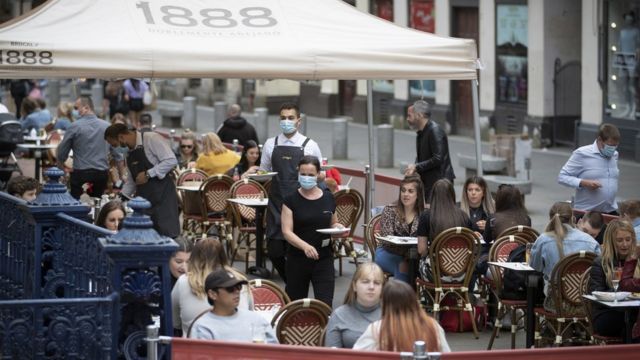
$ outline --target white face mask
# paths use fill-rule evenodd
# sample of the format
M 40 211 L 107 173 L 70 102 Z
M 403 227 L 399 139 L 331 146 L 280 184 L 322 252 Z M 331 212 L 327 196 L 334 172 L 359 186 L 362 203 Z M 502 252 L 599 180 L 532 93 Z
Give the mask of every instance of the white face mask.
M 290 120 L 284 119 L 285 120 L 280 120 L 280 127 L 282 131 L 285 135 L 293 134 L 296 130 L 295 122 L 294 120 Z

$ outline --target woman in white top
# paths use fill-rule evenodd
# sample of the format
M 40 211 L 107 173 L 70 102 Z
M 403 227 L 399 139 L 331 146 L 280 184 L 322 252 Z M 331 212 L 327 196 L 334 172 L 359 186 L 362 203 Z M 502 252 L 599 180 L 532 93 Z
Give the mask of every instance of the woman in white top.
M 241 279 L 246 280 L 244 275 L 229 266 L 223 246 L 217 238 L 210 237 L 197 242 L 193 248 L 189 261 L 188 272 L 180 277 L 174 286 L 171 294 L 172 304 L 173 324 L 176 329 L 181 329 L 184 337 L 190 325 L 197 316 L 211 307 L 208 302 L 204 284 L 207 276 L 212 272 L 221 268 L 225 269 Z M 253 310 L 253 300 L 249 288 L 245 285 L 241 291 L 239 308 Z
M 427 352 L 447 352 L 451 351 L 444 335 L 444 331 L 437 321 L 427 315 L 421 308 L 418 302 L 416 294 L 409 284 L 391 278 L 384 287 L 382 293 L 382 319 L 371 324 L 355 344 L 353 349 L 366 350 L 377 350 L 397 352 L 413 352 L 414 341 L 425 341 Z

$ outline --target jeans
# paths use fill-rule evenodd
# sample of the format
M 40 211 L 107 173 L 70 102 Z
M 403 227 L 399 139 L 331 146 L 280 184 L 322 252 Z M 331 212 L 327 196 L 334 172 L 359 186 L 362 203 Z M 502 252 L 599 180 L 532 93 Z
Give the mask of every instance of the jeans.
M 399 269 L 400 263 L 404 261 L 404 257 L 387 251 L 381 247 L 376 248 L 375 262 L 384 270 L 382 271 L 393 274 L 394 278 L 405 282 L 409 283 L 409 278 L 408 273 L 402 272 Z

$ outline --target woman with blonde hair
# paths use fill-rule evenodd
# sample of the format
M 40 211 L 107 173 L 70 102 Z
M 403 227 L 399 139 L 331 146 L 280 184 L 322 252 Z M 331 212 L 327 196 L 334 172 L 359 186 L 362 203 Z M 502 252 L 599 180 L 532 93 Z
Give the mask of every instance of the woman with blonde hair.
M 632 199 L 624 201 L 618 203 L 620 216 L 622 220 L 623 219 L 629 222 L 634 228 L 636 239 L 636 245 L 640 245 L 640 200 L 636 199 Z
M 593 252 L 600 256 L 600 245 L 589 235 L 576 229 L 572 209 L 570 204 L 566 202 L 556 202 L 551 208 L 549 212 L 550 221 L 547 226 L 544 233 L 538 237 L 532 247 L 530 265 L 536 270 L 544 274 L 544 292 L 546 296 L 544 305 L 547 310 L 554 311 L 554 306 L 549 295 L 549 282 L 552 271 L 555 266 L 564 256 L 583 251 Z
M 196 168 L 205 171 L 208 176 L 219 174 L 224 174 L 234 167 L 240 160 L 240 156 L 234 152 L 225 147 L 217 134 L 211 132 L 204 135 L 202 140 L 203 144 L 203 152 L 197 159 L 196 164 Z
M 614 220 L 609 223 L 605 232 L 602 248 L 602 256 L 595 258 L 591 268 L 589 286 L 589 292 L 598 291 L 614 291 L 612 281 L 616 268 L 622 268 L 627 260 L 631 260 L 633 254 L 636 254 L 635 236 L 633 227 L 625 221 L 619 220 Z M 624 338 L 624 327 L 619 325 L 624 322 L 624 312 L 594 303 L 591 320 L 595 331 L 598 335 L 607 336 L 620 336 Z
M 445 336 L 444 331 L 437 321 L 427 315 L 420 306 L 415 292 L 407 283 L 391 279 L 384 287 L 382 293 L 382 319 L 369 325 L 363 334 L 357 341 L 353 348 L 363 350 L 377 350 L 399 352 L 411 352 L 415 341 L 424 341 L 428 352 L 451 352 Z
M 619 286 L 619 290 L 632 292 L 636 293 L 640 292 L 640 262 L 638 259 L 640 256 L 640 247 L 636 244 L 635 248 L 631 250 L 625 261 L 622 273 L 622 277 Z M 629 234 L 629 227 L 617 229 L 615 235 L 613 235 L 613 230 L 611 230 L 612 234 L 611 236 L 615 236 L 616 242 L 622 237 L 626 238 L 625 242 L 628 242 Z M 632 338 L 637 342 L 640 338 L 640 311 L 636 321 L 632 329 Z M 607 228 L 607 232 L 605 232 L 605 239 L 610 227 L 612 227 L 610 222 Z M 621 230 L 627 233 L 622 236 L 619 235 Z
M 380 320 L 381 316 L 381 309 L 380 305 L 382 288 L 385 278 L 382 270 L 377 264 L 369 262 L 359 265 L 354 274 L 344 300 L 344 304 L 333 311 L 329 319 L 326 332 L 325 341 L 325 347 L 352 348 L 357 340 L 371 323 Z
M 189 260 L 188 270 L 186 274 L 180 276 L 174 286 L 171 294 L 173 319 L 174 327 L 181 328 L 185 336 L 190 325 L 199 314 L 211 308 L 205 290 L 205 279 L 212 272 L 222 268 L 232 273 L 238 278 L 246 280 L 246 276 L 229 266 L 225 250 L 221 242 L 214 236 L 198 241 L 193 248 Z M 240 295 L 240 307 L 253 311 L 253 302 L 249 288 L 244 286 Z
M 57 114 L 56 118 L 52 121 L 52 125 L 51 130 L 59 130 L 66 131 L 67 129 L 75 119 L 78 116 L 74 116 L 74 113 L 79 116 L 74 108 L 74 104 L 70 102 L 61 102 L 57 108 Z

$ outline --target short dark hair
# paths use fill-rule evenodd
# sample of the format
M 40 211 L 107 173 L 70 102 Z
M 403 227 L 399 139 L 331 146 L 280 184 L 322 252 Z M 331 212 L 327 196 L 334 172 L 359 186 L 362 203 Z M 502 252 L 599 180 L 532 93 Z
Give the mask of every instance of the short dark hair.
M 583 217 L 585 221 L 587 221 L 592 228 L 595 229 L 601 229 L 604 225 L 604 221 L 603 217 L 601 213 L 596 211 L 587 211 L 589 212 L 585 213 Z
M 8 181 L 7 186 L 7 192 L 12 195 L 17 197 L 21 197 L 25 192 L 32 190 L 39 190 L 41 184 L 34 178 L 21 175 L 12 178 Z
M 310 155 L 306 155 L 301 158 L 301 159 L 298 164 L 298 168 L 300 168 L 300 166 L 309 164 L 313 165 L 316 169 L 318 173 L 321 171 L 321 168 L 319 160 L 316 156 Z
M 139 124 L 142 125 L 151 125 L 153 121 L 151 114 L 147 113 L 144 113 L 140 115 Z
M 619 141 L 621 136 L 619 131 L 617 127 L 615 125 L 611 124 L 601 124 L 598 130 L 598 135 L 597 135 L 601 140 L 606 142 L 606 141 L 610 140 Z
M 117 124 L 110 125 L 105 131 L 104 136 L 104 140 L 117 138 L 119 134 L 126 134 L 131 131 L 127 125 L 119 123 L 115 123 Z
M 77 98 L 79 99 L 82 106 L 87 106 L 92 110 L 90 111 L 95 111 L 94 105 L 92 100 L 91 96 L 86 95 L 82 95 Z
M 297 118 L 298 117 L 300 117 L 300 110 L 297 104 L 289 102 L 286 102 L 282 104 L 279 110 L 278 114 L 284 110 L 290 110 L 292 109 L 296 111 Z

